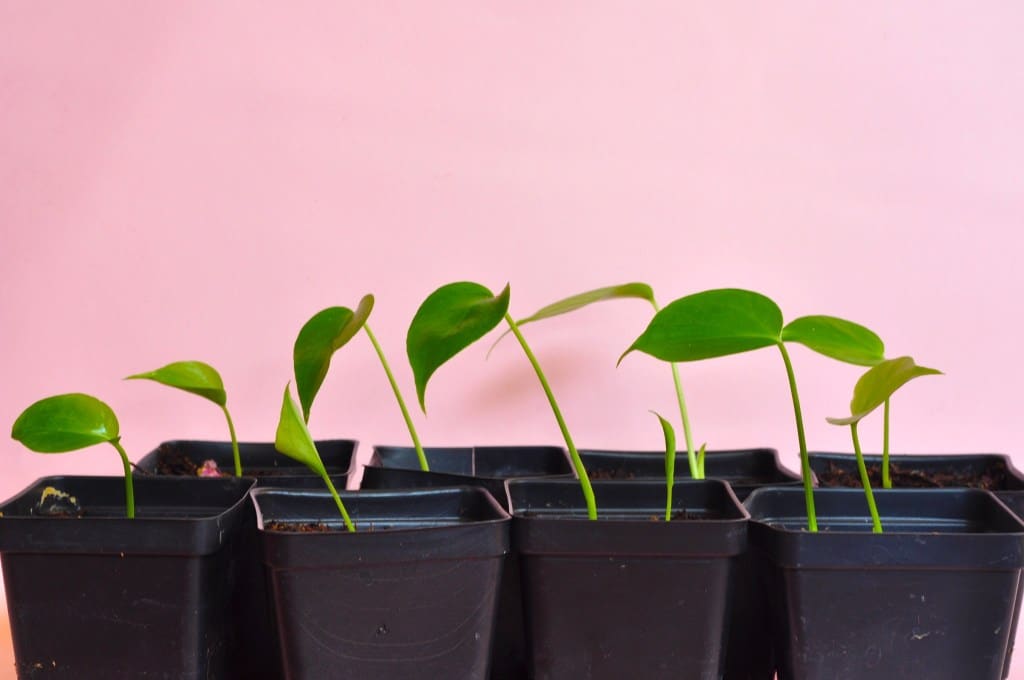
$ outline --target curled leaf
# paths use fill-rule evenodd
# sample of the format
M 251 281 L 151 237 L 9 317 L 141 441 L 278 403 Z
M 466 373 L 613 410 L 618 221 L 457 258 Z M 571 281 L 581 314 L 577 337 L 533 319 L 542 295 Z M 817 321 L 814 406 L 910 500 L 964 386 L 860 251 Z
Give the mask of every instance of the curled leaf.
M 827 418 L 828 422 L 835 425 L 850 425 L 858 422 L 886 401 L 901 387 L 912 379 L 923 376 L 942 374 L 939 370 L 916 365 L 911 357 L 905 356 L 884 361 L 874 366 L 864 373 L 855 385 L 853 397 L 850 406 L 851 416 L 842 418 Z
M 866 327 L 837 317 L 822 315 L 799 317 L 785 326 L 782 331 L 782 341 L 802 344 L 814 351 L 833 359 L 856 365 L 873 366 L 884 360 L 884 344 L 878 335 Z
M 429 379 L 438 368 L 495 327 L 507 314 L 510 295 L 509 285 L 496 297 L 489 289 L 479 284 L 470 282 L 459 282 L 442 286 L 432 293 L 420 306 L 410 325 L 407 335 L 407 353 L 414 375 L 420 407 L 425 410 L 425 391 Z
M 156 370 L 129 376 L 125 379 L 146 379 L 183 390 L 205 398 L 223 407 L 226 403 L 226 392 L 220 375 L 213 367 L 205 363 L 197 361 L 183 361 L 171 363 Z
M 36 402 L 23 411 L 14 423 L 11 436 L 31 450 L 42 453 L 60 453 L 77 450 L 100 443 L 116 441 L 119 437 L 119 424 L 115 415 L 108 405 L 92 396 L 79 393 L 72 393 L 49 397 Z
M 298 335 L 293 348 L 293 361 L 297 390 L 304 420 L 308 422 L 312 404 L 328 372 L 333 354 L 350 340 L 363 328 L 373 308 L 374 300 L 373 295 L 366 295 L 361 300 L 355 311 L 341 306 L 327 308 L 317 313 L 305 323 Z
M 678 362 L 692 361 L 723 356 L 754 350 L 780 342 L 783 323 L 781 310 L 772 300 L 756 292 L 739 289 L 715 289 L 687 296 L 670 303 L 656 314 L 646 329 L 623 354 L 619 361 L 632 351 L 638 350 L 665 361 Z
M 290 386 L 286 384 L 279 421 L 275 436 L 275 450 L 305 465 L 312 471 L 321 476 L 325 476 L 326 472 L 311 435 L 290 393 Z

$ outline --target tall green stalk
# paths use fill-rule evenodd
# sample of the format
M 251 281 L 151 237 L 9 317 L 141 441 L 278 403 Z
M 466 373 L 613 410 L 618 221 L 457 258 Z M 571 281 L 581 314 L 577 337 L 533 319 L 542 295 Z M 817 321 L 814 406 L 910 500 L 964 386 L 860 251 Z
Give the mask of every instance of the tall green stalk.
M 126 503 L 126 517 L 132 520 L 135 516 L 135 504 L 133 482 L 131 467 L 131 463 L 126 452 L 120 443 L 119 438 L 110 440 L 111 445 L 116 449 L 122 461 L 124 472 Z
M 883 531 L 878 511 L 875 502 L 866 466 L 861 449 L 857 429 L 858 422 L 854 422 L 850 424 L 851 432 L 858 468 L 872 519 L 873 529 L 873 533 L 882 533 Z
M 892 489 L 892 484 L 890 468 L 890 455 L 889 451 L 890 433 L 890 400 L 886 399 L 884 405 L 883 428 L 882 474 L 882 480 L 883 488 L 888 489 Z
M 580 482 L 583 494 L 586 502 L 588 518 L 592 520 L 597 520 L 597 509 L 592 486 L 588 475 L 544 373 L 539 363 L 511 315 L 506 313 L 504 317 L 512 332 L 523 349 L 539 380 L 556 419 L 569 452 Z
M 225 415 L 231 440 L 235 474 L 238 478 L 242 476 L 242 467 L 238 442 L 234 425 L 231 417 L 226 405 L 220 405 Z
M 368 325 L 364 323 L 363 328 L 370 340 L 385 372 L 390 385 L 400 408 L 404 420 L 414 445 L 420 466 L 423 471 L 429 471 L 429 465 L 409 411 L 381 347 Z
M 792 398 L 800 451 L 801 467 L 809 531 L 814 532 L 818 531 L 812 484 L 812 472 L 810 466 L 806 442 L 801 407 L 793 367 L 787 350 L 782 342 L 777 342 L 778 346 L 785 365 Z
M 691 477 L 695 479 L 700 479 L 704 477 L 702 469 L 699 465 L 693 441 L 691 427 L 681 379 L 677 364 L 670 362 L 674 385 L 683 428 L 684 439 L 686 444 L 688 461 Z M 660 307 L 652 297 L 651 302 L 656 315 L 660 311 Z

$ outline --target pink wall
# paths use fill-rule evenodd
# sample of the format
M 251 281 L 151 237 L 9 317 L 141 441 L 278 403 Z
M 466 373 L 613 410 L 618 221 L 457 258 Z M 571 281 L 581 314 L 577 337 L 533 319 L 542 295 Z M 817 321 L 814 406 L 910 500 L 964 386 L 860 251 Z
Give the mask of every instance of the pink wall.
M 894 449 L 913 451 L 1003 451 L 1024 462 L 1020 408 L 1021 264 L 1024 45 L 1018 37 L 1024 11 L 1018 3 L 909 2 L 863 6 L 858 3 L 282 3 L 271 5 L 97 2 L 0 3 L 0 375 L 0 423 L 9 424 L 30 401 L 62 391 L 88 391 L 110 402 L 121 418 L 125 445 L 136 458 L 167 438 L 223 436 L 218 409 L 193 397 L 119 377 L 179 359 L 204 359 L 222 370 L 242 439 L 271 439 L 296 331 L 315 310 L 377 295 L 373 324 L 411 397 L 412 381 L 404 357 L 404 331 L 422 297 L 442 282 L 468 278 L 498 288 L 510 281 L 515 315 L 582 289 L 637 279 L 651 282 L 663 302 L 705 288 L 741 285 L 777 298 L 788 317 L 828 312 L 867 323 L 886 338 L 891 355 L 908 353 L 948 374 L 911 384 L 894 404 Z M 643 304 L 623 301 L 528 330 L 581 445 L 655 448 L 661 435 L 648 409 L 673 412 L 668 370 L 643 355 L 613 364 L 650 316 Z M 437 373 L 420 431 L 427 443 L 557 443 L 558 433 L 523 356 L 508 342 L 485 364 L 482 345 Z M 698 438 L 714 447 L 774 445 L 794 468 L 796 443 L 782 365 L 774 352 L 762 352 L 683 368 Z M 357 437 L 368 445 L 405 442 L 404 428 L 368 342 L 362 337 L 336 358 L 310 425 L 316 435 Z M 811 448 L 848 448 L 847 434 L 823 420 L 844 411 L 858 371 L 796 349 Z M 119 462 L 109 446 L 55 458 L 33 455 L 2 438 L 0 496 L 8 496 L 38 475 L 69 471 L 115 473 Z M 876 420 L 864 435 L 876 442 Z

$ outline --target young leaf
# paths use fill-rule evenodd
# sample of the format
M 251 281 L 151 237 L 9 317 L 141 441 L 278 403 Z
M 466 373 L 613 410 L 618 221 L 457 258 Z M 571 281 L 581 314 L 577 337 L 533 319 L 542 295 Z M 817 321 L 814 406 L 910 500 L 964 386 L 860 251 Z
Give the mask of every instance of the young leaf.
M 656 412 L 651 411 L 659 420 L 663 431 L 665 450 L 666 499 L 665 520 L 666 522 L 671 520 L 672 510 L 672 495 L 675 477 L 676 440 L 674 429 L 669 421 Z
M 715 289 L 687 296 L 672 302 L 656 314 L 646 329 L 623 354 L 619 361 L 632 351 L 639 350 L 662 360 L 676 362 L 693 361 L 739 353 L 777 344 L 780 340 L 783 324 L 781 309 L 771 300 L 755 292 L 738 289 Z
M 312 471 L 321 476 L 325 476 L 326 472 L 323 464 L 307 426 L 290 394 L 290 384 L 285 389 L 279 421 L 275 436 L 275 450 L 305 465 Z
M 319 312 L 307 321 L 300 331 L 294 344 L 293 360 L 297 391 L 304 419 L 308 423 L 312 404 L 328 372 L 333 354 L 355 336 L 365 324 L 373 308 L 374 300 L 373 295 L 365 295 L 354 312 L 346 307 L 330 307 Z
M 61 453 L 77 450 L 100 443 L 116 441 L 119 437 L 119 423 L 113 411 L 102 401 L 86 394 L 74 393 L 49 397 L 36 402 L 27 408 L 14 423 L 11 436 L 33 451 L 43 453 Z
M 519 326 L 571 312 L 597 302 L 615 299 L 637 298 L 646 300 L 653 304 L 655 300 L 653 290 L 648 284 L 635 282 L 596 289 L 562 299 L 546 306 L 531 315 L 516 322 Z M 488 356 L 504 337 L 511 333 L 510 329 L 501 334 L 488 351 Z
M 905 356 L 884 361 L 869 369 L 858 381 L 855 386 L 853 398 L 850 405 L 851 416 L 843 418 L 826 418 L 829 423 L 837 425 L 849 425 L 857 423 L 876 408 L 881 405 L 904 384 L 917 377 L 941 374 L 938 370 L 916 365 L 911 357 Z
M 782 341 L 802 344 L 814 351 L 833 359 L 856 365 L 873 366 L 884 360 L 884 344 L 878 335 L 864 326 L 836 317 L 821 315 L 799 317 L 785 326 L 782 331 Z
M 153 371 L 129 376 L 125 379 L 146 379 L 155 381 L 162 384 L 180 389 L 205 398 L 223 407 L 226 403 L 226 392 L 220 375 L 213 367 L 205 363 L 197 361 L 183 361 L 172 363 Z
M 495 327 L 507 314 L 511 289 L 507 285 L 497 297 L 483 285 L 470 282 L 459 282 L 442 286 L 431 294 L 421 305 L 412 321 L 407 334 L 407 354 L 414 374 L 417 394 L 421 408 L 425 411 L 425 389 L 430 378 L 439 367 Z

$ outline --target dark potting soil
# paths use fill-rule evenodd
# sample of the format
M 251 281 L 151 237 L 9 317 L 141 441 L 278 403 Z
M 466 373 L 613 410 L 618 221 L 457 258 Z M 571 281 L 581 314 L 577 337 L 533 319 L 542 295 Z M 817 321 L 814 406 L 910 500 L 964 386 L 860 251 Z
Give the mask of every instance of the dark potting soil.
M 591 480 L 630 480 L 635 479 L 635 473 L 629 470 L 622 468 L 597 468 L 588 471 L 588 475 Z
M 180 449 L 172 446 L 162 445 L 157 450 L 156 476 L 197 476 L 203 463 L 196 463 L 193 459 Z M 298 467 L 268 468 L 246 467 L 242 470 L 245 476 L 262 478 L 280 476 L 295 476 L 297 472 L 302 472 L 302 468 Z M 234 476 L 234 470 L 232 466 L 227 468 L 221 468 L 221 476 Z M 344 470 L 328 467 L 327 470 L 329 474 L 344 474 Z
M 1006 486 L 1007 472 L 1003 466 L 992 466 L 981 473 L 967 473 L 950 470 L 935 470 L 925 471 L 902 465 L 890 464 L 890 476 L 893 488 L 978 488 L 991 491 L 1003 490 Z M 856 471 L 847 470 L 830 462 L 827 469 L 818 476 L 821 486 L 828 487 L 862 488 L 860 476 Z M 873 488 L 882 488 L 881 466 L 877 464 L 867 465 L 868 475 Z

